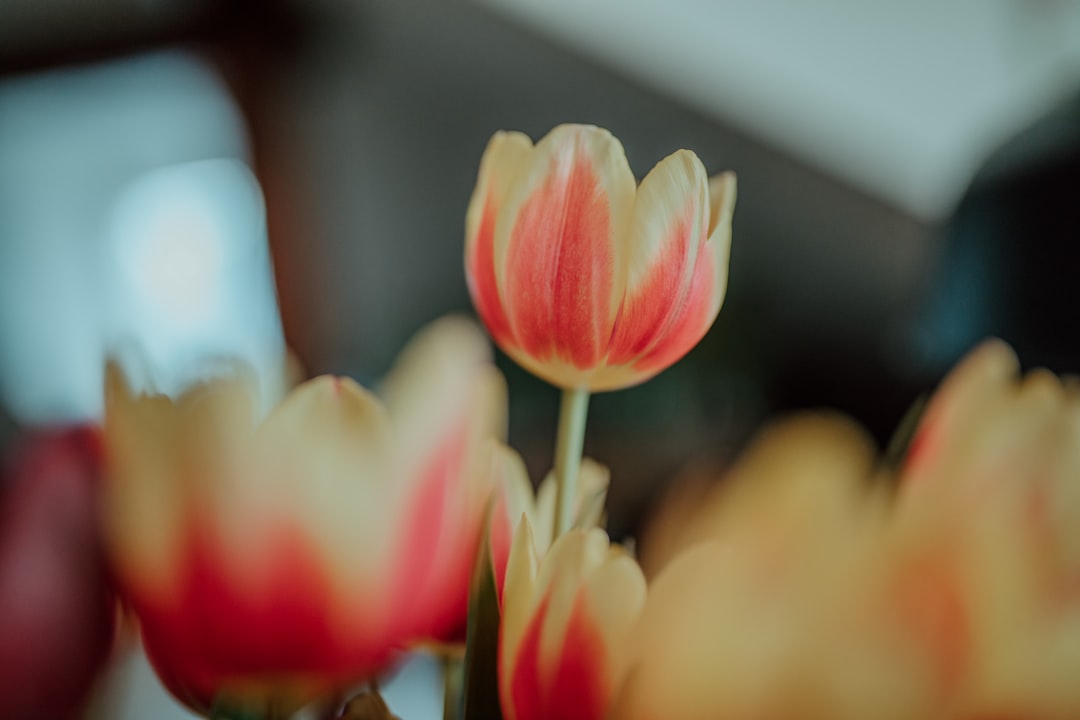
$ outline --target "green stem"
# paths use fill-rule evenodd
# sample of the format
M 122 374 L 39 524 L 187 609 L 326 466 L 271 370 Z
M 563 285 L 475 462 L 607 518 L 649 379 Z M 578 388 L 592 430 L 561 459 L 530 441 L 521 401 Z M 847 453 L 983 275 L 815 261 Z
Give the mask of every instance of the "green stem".
M 557 482 L 556 505 L 552 541 L 570 529 L 574 522 L 573 511 L 577 478 L 581 463 L 590 392 L 584 388 L 569 388 L 563 390 L 555 452 L 555 470 Z
M 462 656 L 450 653 L 444 653 L 441 658 L 441 663 L 444 688 L 443 720 L 459 720 L 463 706 L 464 664 Z

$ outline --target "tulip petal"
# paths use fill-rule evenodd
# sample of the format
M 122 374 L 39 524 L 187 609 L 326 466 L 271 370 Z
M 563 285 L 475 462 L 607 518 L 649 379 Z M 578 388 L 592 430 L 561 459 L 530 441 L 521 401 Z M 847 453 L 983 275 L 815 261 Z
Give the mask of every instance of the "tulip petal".
M 945 380 L 925 412 L 907 453 L 903 475 L 906 484 L 924 479 L 926 475 L 925 468 L 931 468 L 940 463 L 943 453 L 953 445 L 953 437 L 973 424 L 982 422 L 994 406 L 1000 402 L 1001 395 L 1019 372 L 1019 362 L 1012 350 L 1004 342 L 993 340 L 984 343 L 961 361 Z
M 465 268 L 467 282 L 471 296 L 481 318 L 496 342 L 502 345 L 513 344 L 513 338 L 499 292 L 495 260 L 496 222 L 513 181 L 527 161 L 533 149 L 531 140 L 523 134 L 516 132 L 498 132 L 491 138 L 481 160 L 478 180 L 466 214 Z
M 546 597 L 537 608 L 523 639 L 513 671 L 509 709 L 505 714 L 513 720 L 602 720 L 610 697 L 610 684 L 605 675 L 605 660 L 603 642 L 587 611 L 584 595 L 578 593 L 573 611 L 567 623 L 559 655 L 553 665 L 545 666 L 540 647 L 543 635 L 547 627 L 549 603 Z
M 559 666 L 568 627 L 577 605 L 577 597 L 584 578 L 604 561 L 609 551 L 608 537 L 602 530 L 594 529 L 587 531 L 573 531 L 559 537 L 541 563 L 537 586 L 539 595 L 544 598 L 547 608 L 540 646 L 542 677 L 546 685 L 553 681 L 552 671 Z
M 596 527 L 601 527 L 604 523 L 607 492 L 610 484 L 610 469 L 586 456 L 580 466 L 577 485 L 577 497 L 575 501 L 574 527 L 585 529 Z
M 534 609 L 534 599 L 539 562 L 534 547 L 531 528 L 527 516 L 523 515 L 515 530 L 505 576 L 502 619 L 500 627 L 499 654 L 500 691 L 504 712 L 510 720 L 514 720 L 512 693 L 513 678 L 512 670 L 516 666 L 524 637 L 530 625 Z
M 176 593 L 171 584 L 179 580 L 173 571 L 183 552 L 184 513 L 195 497 L 220 493 L 226 485 L 223 474 L 234 461 L 232 454 L 238 435 L 248 436 L 252 430 L 256 403 L 252 378 L 243 374 L 232 380 L 216 380 L 192 388 L 175 401 L 165 396 L 135 393 L 120 368 L 110 362 L 106 374 L 105 441 L 111 469 L 106 478 L 112 487 L 105 495 L 106 537 L 127 581 L 137 580 L 143 592 L 166 599 Z
M 231 509 L 224 532 L 230 532 L 230 545 L 236 548 L 235 571 L 244 581 L 238 583 L 254 598 L 273 591 L 271 568 L 275 560 L 259 552 L 270 541 L 251 529 L 263 527 L 266 532 L 280 532 L 275 524 L 283 518 L 299 524 L 333 568 L 332 577 L 343 585 L 338 596 L 348 598 L 364 597 L 363 578 L 386 576 L 380 571 L 391 561 L 363 539 L 390 535 L 393 489 L 388 483 L 392 434 L 385 409 L 376 397 L 350 379 L 325 376 L 306 382 L 295 388 L 258 428 L 252 450 L 250 481 L 259 485 L 238 490 L 236 500 L 227 504 Z M 261 555 L 266 563 L 251 563 Z
M 680 307 L 673 315 L 663 334 L 646 354 L 633 364 L 635 371 L 650 376 L 668 367 L 681 358 L 699 342 L 712 325 L 722 305 L 726 293 L 731 239 L 731 222 L 735 198 L 735 174 L 726 173 L 711 180 L 709 185 L 713 216 L 711 221 L 713 225 L 707 242 L 703 245 L 697 258 L 689 288 Z
M 505 435 L 505 387 L 501 376 L 490 363 L 490 346 L 480 330 L 470 321 L 452 317 L 436 321 L 415 337 L 402 353 L 382 389 L 397 434 L 394 439 L 395 476 L 403 480 L 396 489 L 404 508 L 404 520 L 393 531 L 402 550 L 402 565 L 397 576 L 404 582 L 394 593 L 405 606 L 421 611 L 408 614 L 432 619 L 432 626 L 421 631 L 442 639 L 461 628 L 452 627 L 455 618 L 464 618 L 471 567 L 481 538 L 483 517 L 492 489 L 489 442 Z
M 604 717 L 613 691 L 621 677 L 628 633 L 645 603 L 645 581 L 638 566 L 623 552 L 610 547 L 605 532 L 595 529 L 590 531 L 574 530 L 560 537 L 540 564 L 539 575 L 529 588 L 507 583 L 507 607 L 526 603 L 517 593 L 522 589 L 531 590 L 526 626 L 520 627 L 522 618 L 514 617 L 514 645 L 504 641 L 504 653 L 500 667 L 504 712 L 515 720 L 544 720 L 548 718 L 568 718 L 572 720 L 600 720 Z
M 610 479 L 610 472 L 607 467 L 586 456 L 582 461 L 579 471 L 573 508 L 573 526 L 585 529 L 599 526 L 603 515 L 605 501 Z M 549 549 L 554 526 L 555 506 L 557 495 L 557 480 L 554 472 L 550 472 L 537 489 L 535 514 L 532 519 L 538 552 L 542 555 Z
M 625 671 L 632 629 L 644 607 L 646 599 L 646 582 L 640 566 L 620 549 L 614 547 L 604 563 L 591 574 L 584 587 L 582 614 L 588 617 L 586 623 L 578 619 L 578 624 L 587 624 L 596 635 L 597 648 L 593 649 L 591 661 L 587 667 L 592 667 L 593 690 L 602 696 L 603 707 L 607 707 L 611 695 Z M 568 643 L 579 634 L 572 626 L 568 634 Z M 583 649 L 579 652 L 584 656 L 590 654 Z M 603 676 L 596 677 L 603 670 Z
M 911 504 L 922 498 L 927 507 L 949 505 L 941 502 L 944 492 L 979 498 L 980 503 L 1014 494 L 1011 503 L 1031 503 L 1022 499 L 1052 490 L 1046 485 L 1063 459 L 1057 433 L 1062 431 L 1067 405 L 1066 389 L 1054 375 L 1044 370 L 1034 370 L 1021 381 L 1017 378 L 1019 366 L 1011 349 L 996 340 L 979 347 L 947 378 L 929 406 L 912 443 L 902 476 L 904 502 Z
M 499 604 L 501 609 L 506 571 L 512 542 L 517 525 L 523 515 L 533 512 L 533 489 L 529 480 L 527 471 L 520 455 L 507 446 L 499 445 L 494 452 L 495 456 L 496 472 L 500 479 L 499 491 L 493 505 L 490 522 L 489 539 L 493 572 Z
M 515 653 L 502 655 L 500 673 L 506 679 L 500 683 L 504 688 L 502 692 L 502 701 L 503 713 L 507 720 L 546 720 L 545 691 L 541 684 L 541 674 L 539 645 L 547 608 L 542 602 L 534 611 L 523 631 L 519 642 L 515 644 Z
M 468 420 L 471 441 L 504 435 L 505 390 L 500 376 L 490 363 L 491 349 L 481 330 L 468 320 L 458 317 L 447 317 L 436 321 L 425 328 L 403 350 L 381 389 L 390 417 L 399 431 L 395 439 L 395 450 L 405 477 L 417 479 L 431 454 L 445 443 L 448 434 L 460 429 L 464 421 Z M 481 447 L 476 445 L 466 462 L 480 462 Z M 483 482 L 486 472 L 469 476 L 471 480 Z M 410 487 L 400 489 L 410 494 Z
M 709 199 L 705 169 L 694 153 L 681 149 L 658 163 L 642 182 L 635 200 L 628 245 L 623 249 L 622 270 L 626 275 L 626 290 L 610 345 L 607 363 L 615 365 L 626 364 L 644 355 L 665 335 L 688 301 L 700 248 L 705 243 L 709 220 Z
M 621 144 L 608 132 L 595 127 L 566 125 L 555 128 L 536 147 L 527 167 L 518 178 L 496 226 L 495 266 L 506 270 L 499 278 L 501 292 L 521 353 L 511 353 L 528 368 L 552 380 L 551 360 L 577 370 L 594 368 L 606 352 L 622 289 L 617 270 L 617 246 L 626 230 L 634 195 L 634 181 Z

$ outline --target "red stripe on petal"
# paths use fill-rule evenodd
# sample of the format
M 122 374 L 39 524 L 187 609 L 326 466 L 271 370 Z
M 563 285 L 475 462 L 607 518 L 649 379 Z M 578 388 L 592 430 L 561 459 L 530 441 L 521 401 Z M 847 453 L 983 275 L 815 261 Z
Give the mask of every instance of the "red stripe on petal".
M 510 720 L 548 720 L 545 704 L 545 696 L 541 686 L 540 645 L 543 624 L 547 611 L 547 599 L 545 599 L 535 611 L 517 649 L 517 655 L 513 658 L 499 657 L 500 673 L 512 672 L 509 687 L 500 682 L 500 686 L 503 690 L 502 707 L 505 716 Z M 504 644 L 500 641 L 500 656 Z
M 959 563 L 949 548 L 935 550 L 935 555 L 914 559 L 897 571 L 890 593 L 903 628 L 928 651 L 939 682 L 948 691 L 955 690 L 971 667 L 973 643 L 971 622 L 960 581 Z
M 473 251 L 468 260 L 466 277 L 472 299 L 482 320 L 496 342 L 503 347 L 513 343 L 513 337 L 498 289 L 494 255 L 494 241 L 495 227 L 498 210 L 496 206 L 493 193 L 488 192 Z
M 624 365 L 640 357 L 650 349 L 670 324 L 687 300 L 688 278 L 686 272 L 691 242 L 701 242 L 702 238 L 690 238 L 694 228 L 694 216 L 698 209 L 692 204 L 683 212 L 663 243 L 661 256 L 652 266 L 646 279 L 627 293 L 611 341 L 607 362 L 611 365 Z
M 464 493 L 462 471 L 467 441 L 467 425 L 460 421 L 447 435 L 429 459 L 413 489 L 415 496 L 400 540 L 401 554 L 398 565 L 400 585 L 397 589 L 398 612 L 413 621 L 412 631 L 416 636 L 448 639 L 445 635 L 463 624 L 466 614 L 471 571 L 482 529 L 479 518 L 470 518 L 458 497 Z
M 541 667 L 541 638 L 547 612 L 547 598 L 537 608 L 521 641 L 513 666 L 508 708 L 507 697 L 503 701 L 504 713 L 512 720 L 602 720 L 610 704 L 612 689 L 608 680 L 608 659 L 605 654 L 603 640 L 588 612 L 584 595 L 579 593 L 563 638 L 563 644 L 554 659 L 555 667 Z
M 546 717 L 564 720 L 602 720 L 605 716 L 612 696 L 607 677 L 608 663 L 602 638 L 587 611 L 584 593 L 579 593 L 572 616 L 568 624 L 553 684 L 547 693 Z
M 705 243 L 700 250 L 688 292 L 679 305 L 672 311 L 671 322 L 650 351 L 635 363 L 635 369 L 648 373 L 658 373 L 678 361 L 696 345 L 710 328 L 719 308 L 715 300 L 716 289 L 715 249 L 712 243 Z
M 186 562 L 178 571 L 184 574 L 183 592 L 168 603 L 143 599 L 135 588 L 130 586 L 128 597 L 139 616 L 147 654 L 167 686 L 181 700 L 197 708 L 206 708 L 225 679 L 265 680 L 296 675 L 311 678 L 318 676 L 329 686 L 379 670 L 392 654 L 394 630 L 376 618 L 355 633 L 345 633 L 336 616 L 334 587 L 327 577 L 322 559 L 304 531 L 286 522 L 265 529 L 258 556 L 250 559 L 250 578 L 239 579 L 224 562 L 216 534 L 206 524 L 192 521 Z M 349 611 L 363 615 L 370 612 L 367 607 L 354 605 Z
M 580 369 L 591 368 L 599 363 L 604 353 L 611 320 L 609 310 L 613 284 L 614 250 L 611 235 L 610 204 L 593 167 L 587 159 L 576 157 L 567 169 L 556 158 L 543 185 L 524 202 L 511 232 L 507 273 L 507 287 L 513 328 L 522 348 L 537 360 L 544 361 L 556 356 Z

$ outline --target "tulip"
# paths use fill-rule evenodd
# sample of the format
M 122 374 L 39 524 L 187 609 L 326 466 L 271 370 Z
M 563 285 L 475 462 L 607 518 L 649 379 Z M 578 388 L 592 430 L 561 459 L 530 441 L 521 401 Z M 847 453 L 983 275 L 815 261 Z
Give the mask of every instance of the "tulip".
M 105 500 L 105 522 L 113 564 L 125 594 L 139 616 L 147 653 L 166 686 L 180 699 L 202 713 L 219 701 L 250 711 L 280 715 L 317 696 L 379 673 L 402 647 L 427 639 L 441 640 L 464 625 L 471 570 L 491 489 L 485 450 L 503 431 L 505 403 L 501 378 L 489 362 L 487 343 L 475 328 L 458 320 L 443 320 L 421 334 L 408 347 L 384 384 L 383 402 L 348 379 L 322 377 L 299 385 L 263 419 L 256 418 L 254 385 L 241 375 L 210 381 L 174 399 L 136 394 L 115 367 L 108 375 L 105 428 L 111 467 Z
M 1009 714 L 1028 717 L 1075 717 L 1080 715 L 1080 696 L 1074 679 L 1080 668 L 1080 394 L 1074 382 L 1064 382 L 1045 370 L 1035 370 L 1021 378 L 1016 357 L 1005 344 L 992 340 L 970 354 L 946 379 L 925 410 L 900 475 L 897 533 L 909 576 L 935 579 L 938 594 L 922 604 L 923 633 L 935 644 L 953 686 L 973 717 Z
M 887 569 L 881 562 L 886 549 L 887 509 L 884 496 L 870 482 L 876 452 L 863 430 L 845 418 L 829 415 L 803 415 L 771 426 L 757 438 L 718 486 L 664 513 L 642 542 L 655 574 L 629 656 L 634 668 L 610 716 L 616 720 L 774 718 L 778 720 L 930 717 L 938 697 L 932 674 L 924 666 L 925 652 L 890 614 Z
M 113 640 L 114 602 L 108 587 L 97 524 L 96 503 L 101 463 L 99 442 L 94 430 L 79 429 L 38 433 L 21 442 L 0 505 L 0 716 L 8 720 L 63 720 L 79 717 L 81 707 L 106 659 Z
M 890 494 L 870 480 L 889 471 L 874 462 L 874 449 L 860 429 L 839 417 L 802 417 L 773 427 L 751 446 L 718 488 L 685 496 L 662 512 L 642 546 L 653 579 L 629 657 L 633 670 L 610 715 L 615 720 L 769 717 L 785 720 L 804 718 L 1072 718 L 1080 716 L 1080 694 L 1075 683 L 1080 654 L 1080 388 L 1039 369 L 1020 379 L 1016 358 L 1004 344 L 992 342 L 975 351 L 949 375 L 928 406 Z
M 558 538 L 541 560 L 537 555 L 529 521 L 525 516 L 516 529 L 507 570 L 498 664 L 501 705 L 506 720 L 600 720 L 606 716 L 612 696 L 628 670 L 625 653 L 631 630 L 646 599 L 645 579 L 635 562 L 619 548 L 610 546 L 606 534 L 600 529 L 574 529 Z
M 543 557 L 551 547 L 556 498 L 556 481 L 554 473 L 549 473 L 534 492 L 528 473 L 520 456 L 509 447 L 501 445 L 495 449 L 496 471 L 500 481 L 491 515 L 489 530 L 489 541 L 491 560 L 497 595 L 501 608 L 505 576 L 512 540 L 518 524 L 523 516 L 528 519 L 537 557 Z M 574 507 L 575 526 L 583 528 L 596 527 L 602 523 L 605 501 L 610 475 L 606 467 L 586 457 L 582 464 Z
M 871 591 L 878 572 L 868 561 L 842 557 L 839 564 L 809 537 L 794 532 L 785 554 L 758 551 L 753 536 L 704 541 L 680 553 L 650 584 L 649 596 L 635 633 L 630 659 L 633 668 L 608 717 L 614 720 L 738 720 L 744 718 L 774 718 L 778 720 L 863 720 L 873 718 L 902 720 L 939 717 L 933 677 L 923 664 L 921 648 L 877 610 Z
M 620 142 L 605 130 L 590 126 L 559 125 L 535 146 L 520 132 L 499 132 L 491 139 L 481 161 L 478 181 L 467 212 L 465 263 L 468 285 L 479 314 L 499 346 L 524 368 L 557 386 L 595 391 L 618 389 L 643 382 L 673 364 L 697 344 L 714 321 L 725 295 L 736 177 L 729 172 L 708 180 L 703 165 L 694 153 L 681 149 L 658 163 L 637 188 Z
M 627 387 L 645 381 L 680 359 L 704 336 L 717 315 L 725 295 L 736 177 L 728 172 L 708 181 L 702 163 L 692 152 L 680 150 L 659 162 L 637 188 L 621 145 L 609 132 L 592 126 L 561 125 L 535 145 L 521 133 L 496 133 L 486 149 L 466 218 L 465 272 L 473 301 L 497 344 L 525 369 L 564 389 L 556 447 L 557 498 L 553 534 L 558 535 L 572 525 L 571 508 L 583 440 L 589 392 Z

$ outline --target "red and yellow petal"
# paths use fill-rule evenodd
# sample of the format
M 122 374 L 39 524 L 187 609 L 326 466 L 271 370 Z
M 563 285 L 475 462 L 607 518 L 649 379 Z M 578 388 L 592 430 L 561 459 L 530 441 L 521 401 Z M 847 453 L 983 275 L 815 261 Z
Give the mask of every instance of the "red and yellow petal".
M 516 529 L 523 515 L 530 516 L 535 512 L 535 502 L 532 488 L 524 462 L 516 452 L 504 445 L 498 445 L 493 452 L 493 461 L 498 484 L 489 522 L 489 549 L 498 600 L 501 608 L 507 567 Z
M 106 371 L 104 441 L 109 468 L 103 494 L 103 532 L 113 561 L 123 573 L 135 576 L 161 597 L 170 597 L 179 592 L 175 570 L 183 551 L 183 518 L 194 498 L 219 492 L 234 458 L 237 440 L 251 436 L 256 403 L 253 378 L 245 374 L 199 385 L 175 399 L 138 391 L 116 364 L 110 363 Z
M 697 156 L 688 151 L 680 150 L 661 161 L 645 178 L 637 192 L 630 231 L 620 257 L 627 280 L 625 294 L 610 343 L 607 363 L 614 365 L 626 364 L 647 354 L 666 333 L 689 298 L 700 249 L 705 242 L 709 219 L 709 203 L 705 170 Z
M 735 175 L 727 172 L 709 181 L 711 214 L 707 240 L 701 244 L 690 266 L 680 264 L 679 253 L 682 241 L 677 239 L 689 225 L 689 207 L 696 213 L 699 198 L 685 197 L 682 220 L 677 213 L 668 213 L 670 230 L 668 240 L 659 244 L 657 258 L 649 267 L 650 274 L 637 285 L 638 299 L 629 291 L 612 342 L 612 351 L 603 367 L 590 379 L 589 388 L 595 391 L 618 389 L 645 381 L 678 361 L 698 343 L 714 322 L 726 294 L 731 232 L 731 220 L 735 198 Z M 679 167 L 684 187 L 697 174 L 694 164 L 676 154 L 668 171 Z
M 177 697 L 196 708 L 208 708 L 216 694 L 273 696 L 284 702 L 288 694 L 299 704 L 339 684 L 356 681 L 385 664 L 394 652 L 398 629 L 375 618 L 366 596 L 348 600 L 335 593 L 332 572 L 303 529 L 285 524 L 268 529 L 261 541 L 263 553 L 251 562 L 261 566 L 259 575 L 274 586 L 274 592 L 254 593 L 223 559 L 218 534 L 210 527 L 194 523 L 188 535 L 189 543 L 181 571 L 183 592 L 168 605 L 142 594 L 136 582 L 125 589 L 139 617 L 148 655 L 162 678 Z M 352 617 L 366 617 L 368 621 L 362 628 Z
M 505 429 L 505 386 L 490 360 L 490 346 L 477 329 L 454 319 L 438 322 L 417 337 L 385 383 L 387 405 L 348 379 L 324 377 L 299 385 L 255 428 L 252 395 L 243 381 L 211 382 L 177 399 L 136 396 L 116 371 L 109 372 L 106 433 L 112 468 L 106 490 L 105 515 L 118 581 L 141 618 L 148 650 L 163 678 L 182 700 L 203 709 L 220 690 L 256 706 L 264 700 L 285 704 L 357 680 L 381 669 L 400 648 L 431 638 L 440 639 L 464 625 L 469 580 L 491 487 L 487 450 Z
M 531 140 L 525 135 L 515 132 L 498 132 L 490 140 L 482 158 L 477 184 L 470 202 L 466 217 L 465 267 L 467 283 L 474 303 L 481 318 L 493 337 L 500 346 L 513 345 L 513 339 L 500 295 L 495 260 L 495 227 L 507 194 L 514 180 L 531 155 L 533 148 Z
M 396 434 L 384 405 L 371 393 L 349 379 L 324 376 L 301 384 L 267 417 L 250 440 L 243 464 L 230 474 L 228 483 L 215 495 L 204 498 L 211 508 L 210 519 L 223 541 L 218 550 L 233 574 L 243 579 L 253 599 L 278 590 L 272 555 L 267 555 L 264 544 L 273 540 L 271 531 L 284 518 L 296 526 L 326 566 L 334 583 L 330 597 L 354 597 L 363 593 L 386 608 L 392 604 L 387 592 L 370 593 L 369 578 L 387 578 L 397 561 L 371 542 L 371 538 L 390 538 L 402 506 L 385 482 L 393 469 L 392 443 Z
M 498 277 L 513 333 L 521 350 L 539 364 L 534 369 L 547 379 L 559 382 L 547 372 L 547 362 L 561 363 L 576 369 L 591 369 L 603 362 L 622 291 L 617 265 L 617 247 L 626 230 L 635 191 L 633 177 L 620 143 L 608 132 L 595 127 L 566 125 L 555 128 L 537 145 L 525 170 L 519 175 L 496 224 L 495 266 L 506 270 Z
M 935 394 L 931 403 L 925 412 L 907 453 L 903 475 L 905 483 L 919 482 L 937 465 L 941 464 L 943 451 L 956 452 L 956 435 L 981 418 L 999 401 L 1002 392 L 1019 374 L 1019 362 L 1011 349 L 1002 342 L 994 340 L 985 343 L 967 356 L 949 375 Z
M 540 604 L 524 636 L 513 668 L 507 717 L 513 720 L 601 720 L 605 715 L 612 692 L 612 683 L 605 670 L 609 660 L 594 619 L 586 608 L 586 597 L 578 592 L 555 658 L 545 659 L 541 651 L 541 639 L 548 620 L 549 603 L 545 600 Z
M 599 720 L 605 716 L 613 693 L 622 678 L 629 631 L 644 606 L 645 582 L 639 567 L 622 552 L 609 546 L 606 534 L 599 530 L 574 530 L 559 538 L 537 568 L 533 546 L 517 545 L 532 540 L 527 519 L 518 527 L 507 584 L 500 644 L 500 685 L 504 714 L 512 720 L 543 720 L 556 717 L 578 720 Z
M 731 223 L 736 191 L 735 174 L 726 173 L 710 180 L 709 186 L 711 213 L 709 236 L 697 256 L 688 288 L 680 304 L 672 309 L 667 326 L 648 351 L 632 363 L 636 371 L 652 375 L 665 369 L 681 358 L 697 344 L 712 325 L 722 305 L 726 293 L 730 251 Z

